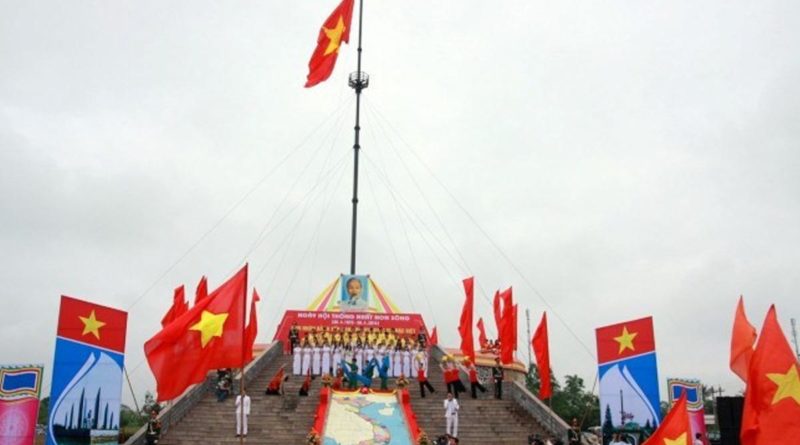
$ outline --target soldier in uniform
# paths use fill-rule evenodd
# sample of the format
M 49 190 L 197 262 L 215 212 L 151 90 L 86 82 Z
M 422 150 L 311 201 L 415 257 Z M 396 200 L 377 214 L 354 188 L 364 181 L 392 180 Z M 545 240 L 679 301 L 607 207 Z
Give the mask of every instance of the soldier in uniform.
M 300 339 L 299 330 L 295 321 L 290 329 L 289 336 L 290 343 L 291 347 L 291 354 L 294 354 L 294 350 L 299 344 Z
M 495 399 L 502 399 L 502 385 L 504 378 L 504 371 L 499 358 L 495 358 L 495 365 L 492 369 L 492 375 L 494 383 L 495 395 Z

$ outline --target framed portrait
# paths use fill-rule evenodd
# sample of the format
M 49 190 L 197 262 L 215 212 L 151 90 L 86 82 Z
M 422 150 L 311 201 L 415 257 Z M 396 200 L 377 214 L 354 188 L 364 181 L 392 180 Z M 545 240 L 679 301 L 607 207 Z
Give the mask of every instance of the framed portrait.
M 342 275 L 341 284 L 341 294 L 340 307 L 342 311 L 363 311 L 368 309 L 369 305 L 369 296 L 368 275 Z

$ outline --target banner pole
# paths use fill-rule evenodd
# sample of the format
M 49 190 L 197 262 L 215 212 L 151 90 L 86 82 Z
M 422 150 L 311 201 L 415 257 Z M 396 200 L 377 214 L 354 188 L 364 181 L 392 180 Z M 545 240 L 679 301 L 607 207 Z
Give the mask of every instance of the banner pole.
M 141 414 L 137 399 L 134 392 L 129 376 L 127 369 L 127 367 L 123 365 L 123 369 L 128 385 L 130 391 L 135 405 L 137 414 Z

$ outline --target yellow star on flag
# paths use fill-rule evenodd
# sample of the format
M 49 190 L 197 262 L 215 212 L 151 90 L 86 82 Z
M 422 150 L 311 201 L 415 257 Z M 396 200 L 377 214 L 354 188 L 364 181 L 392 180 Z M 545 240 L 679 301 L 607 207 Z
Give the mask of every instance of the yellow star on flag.
M 325 33 L 329 40 L 328 46 L 326 48 L 324 55 L 326 56 L 334 52 L 338 52 L 340 45 L 341 39 L 345 29 L 345 27 L 342 16 L 340 14 L 338 22 L 335 28 L 330 29 L 323 27 Z
M 773 405 L 784 399 L 789 398 L 793 399 L 800 406 L 800 377 L 798 374 L 798 370 L 796 365 L 792 364 L 786 374 L 774 373 L 767 374 L 767 378 L 774 382 L 778 387 L 773 398 L 772 403 Z
M 687 433 L 685 432 L 681 434 L 681 435 L 674 439 L 669 439 L 665 438 L 664 440 L 664 444 L 667 445 L 687 445 Z
M 629 333 L 625 325 L 622 332 L 623 333 L 619 336 L 613 339 L 619 343 L 619 354 L 621 354 L 627 349 L 634 351 L 635 349 L 633 341 L 638 334 L 637 332 Z
M 84 317 L 78 316 L 84 325 L 82 335 L 86 335 L 89 333 L 93 334 L 99 341 L 100 337 L 100 329 L 107 324 L 101 321 L 96 318 L 96 315 L 93 309 L 88 317 Z
M 212 338 L 222 336 L 224 324 L 229 314 L 225 313 L 215 314 L 211 312 L 204 310 L 201 315 L 201 319 L 197 323 L 190 327 L 190 330 L 195 330 L 201 332 L 201 346 L 204 348 L 210 342 Z

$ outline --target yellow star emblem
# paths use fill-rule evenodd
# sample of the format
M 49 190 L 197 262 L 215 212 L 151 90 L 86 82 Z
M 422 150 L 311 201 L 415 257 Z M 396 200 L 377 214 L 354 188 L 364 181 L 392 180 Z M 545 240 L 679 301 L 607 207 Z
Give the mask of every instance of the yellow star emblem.
M 789 369 L 785 374 L 775 373 L 767 374 L 767 378 L 774 382 L 778 387 L 773 398 L 772 403 L 773 405 L 784 399 L 789 398 L 793 399 L 800 406 L 800 377 L 798 374 L 798 370 L 796 365 L 792 364 Z
M 613 339 L 619 343 L 619 354 L 621 354 L 627 349 L 634 351 L 635 349 L 633 341 L 638 334 L 637 332 L 629 333 L 625 325 L 622 332 L 623 333 L 619 336 Z
M 687 433 L 685 432 L 681 434 L 681 435 L 674 439 L 669 439 L 665 438 L 664 440 L 664 444 L 667 445 L 687 445 Z
M 201 320 L 189 328 L 192 330 L 199 331 L 201 335 L 201 345 L 203 348 L 215 337 L 220 337 L 222 336 L 224 324 L 229 314 L 225 313 L 215 314 L 211 312 L 204 310 L 201 315 Z
M 86 335 L 89 333 L 93 334 L 99 341 L 100 337 L 100 329 L 107 324 L 101 321 L 96 318 L 96 315 L 93 309 L 88 317 L 84 317 L 78 316 L 84 325 L 82 335 Z
M 342 16 L 340 15 L 337 25 L 332 29 L 330 29 L 323 27 L 323 30 L 328 38 L 329 42 L 324 54 L 326 56 L 334 52 L 338 52 L 340 45 L 341 39 L 346 27 L 344 25 Z

